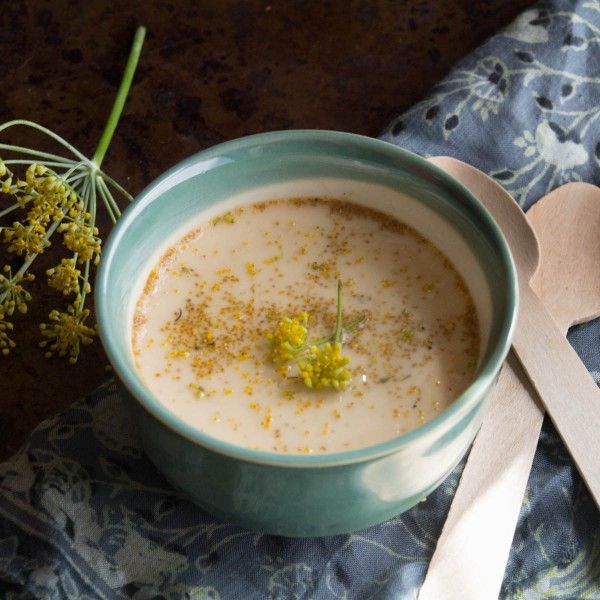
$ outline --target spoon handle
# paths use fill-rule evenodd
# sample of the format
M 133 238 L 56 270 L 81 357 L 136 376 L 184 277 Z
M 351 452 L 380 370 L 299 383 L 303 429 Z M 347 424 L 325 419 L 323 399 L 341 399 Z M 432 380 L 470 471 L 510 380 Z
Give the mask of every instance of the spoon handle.
M 599 429 L 600 391 L 581 361 L 542 303 L 530 288 L 521 289 L 521 310 L 516 334 L 513 340 L 513 351 L 522 350 L 519 359 L 511 352 L 489 401 L 482 426 L 474 442 L 418 597 L 422 600 L 496 600 L 499 594 L 517 520 L 538 441 L 544 413 L 530 379 L 543 397 L 548 410 L 555 409 L 555 418 L 562 423 L 560 430 L 594 497 L 598 501 L 600 451 L 595 434 Z M 583 460 L 577 461 L 576 452 L 580 452 Z M 527 375 L 523 370 L 522 363 L 528 367 Z M 567 369 L 571 376 L 564 379 Z
M 513 347 L 562 439 L 568 449 L 596 504 L 600 506 L 600 390 L 574 350 L 562 334 L 543 304 L 528 285 L 520 284 L 520 309 L 517 326 L 513 340 Z
M 419 594 L 419 600 L 496 600 L 499 594 L 519 512 L 521 507 L 543 420 L 543 410 L 538 404 L 537 397 L 516 357 L 511 351 L 489 400 L 482 426 L 474 442 Z

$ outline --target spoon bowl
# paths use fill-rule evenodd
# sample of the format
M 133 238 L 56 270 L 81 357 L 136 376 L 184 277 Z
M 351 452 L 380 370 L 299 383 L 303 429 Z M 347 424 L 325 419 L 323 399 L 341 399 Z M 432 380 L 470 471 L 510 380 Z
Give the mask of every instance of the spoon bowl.
M 540 261 L 540 250 L 535 231 L 525 217 L 523 211 L 507 192 L 496 182 L 477 169 L 450 157 L 434 157 L 428 160 L 438 167 L 458 178 L 485 207 L 500 226 L 510 248 L 518 270 L 519 277 L 528 283 L 536 272 Z
M 531 281 L 532 287 L 541 298 L 561 330 L 565 333 L 570 326 L 588 321 L 600 315 L 600 191 L 595 185 L 576 182 L 558 189 L 546 196 L 543 201 L 535 204 L 527 213 L 527 217 L 536 230 L 543 261 Z

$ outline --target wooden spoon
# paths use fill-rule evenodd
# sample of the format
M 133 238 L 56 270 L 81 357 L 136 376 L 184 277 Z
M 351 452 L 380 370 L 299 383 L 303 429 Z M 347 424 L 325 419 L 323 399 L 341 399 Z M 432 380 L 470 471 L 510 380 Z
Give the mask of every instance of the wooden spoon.
M 541 267 L 534 275 L 531 281 L 532 287 L 543 301 L 561 331 L 565 334 L 572 325 L 579 324 L 600 316 L 600 188 L 586 183 L 570 183 L 556 190 L 534 205 L 526 214 L 537 235 L 542 259 Z
M 419 596 L 420 600 L 439 598 L 468 600 L 498 597 L 517 520 L 543 420 L 543 412 L 517 360 L 511 353 L 487 408 L 482 427 L 474 443 Z M 597 268 L 600 252 L 597 231 L 600 226 L 600 189 L 586 184 L 568 184 L 539 201 L 530 212 L 530 218 L 541 238 L 542 262 L 532 281 L 537 292 L 549 294 L 545 303 L 563 332 L 572 324 L 591 319 L 600 313 L 600 279 Z M 459 180 L 480 198 L 512 205 L 514 200 L 498 184 L 476 169 L 453 159 L 442 158 L 432 160 Z M 537 248 L 534 232 L 521 232 L 529 241 L 530 269 L 535 272 Z M 574 263 L 579 270 L 574 280 Z
M 600 390 L 574 350 L 570 345 L 529 284 L 537 265 L 536 256 L 532 252 L 532 235 L 523 212 L 515 202 L 500 202 L 501 194 L 497 191 L 491 194 L 492 187 L 488 186 L 486 195 L 478 197 L 490 211 L 506 237 L 515 260 L 519 279 L 519 319 L 513 339 L 513 348 L 579 470 L 596 504 L 600 507 L 600 432 Z M 473 177 L 473 169 L 464 164 L 463 174 L 468 182 L 470 173 L 474 189 L 481 187 L 481 177 Z M 457 171 L 456 161 L 446 158 L 437 158 L 438 166 L 452 160 Z M 572 261 L 575 269 L 579 268 L 578 261 Z

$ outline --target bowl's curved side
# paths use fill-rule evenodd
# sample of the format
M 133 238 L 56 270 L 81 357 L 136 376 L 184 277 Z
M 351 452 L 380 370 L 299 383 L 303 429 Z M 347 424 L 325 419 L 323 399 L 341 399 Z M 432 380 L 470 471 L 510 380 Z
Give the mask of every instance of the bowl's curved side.
M 395 453 L 361 462 L 303 469 L 295 469 L 238 460 L 199 446 L 179 435 L 148 413 L 125 389 L 123 394 L 132 408 L 146 454 L 174 487 L 185 493 L 193 502 L 217 517 L 263 533 L 293 537 L 309 537 L 341 534 L 359 530 L 384 521 L 407 510 L 425 498 L 449 475 L 471 444 L 481 424 L 486 393 L 458 423 L 429 436 L 418 444 L 408 445 Z

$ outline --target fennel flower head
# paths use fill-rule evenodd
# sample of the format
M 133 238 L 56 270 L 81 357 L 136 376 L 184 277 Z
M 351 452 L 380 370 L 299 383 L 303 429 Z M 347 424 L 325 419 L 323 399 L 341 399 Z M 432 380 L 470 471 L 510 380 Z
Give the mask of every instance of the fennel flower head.
M 132 196 L 100 168 L 113 135 L 133 78 L 146 30 L 141 26 L 136 32 L 132 48 L 114 105 L 93 157 L 88 158 L 57 134 L 33 121 L 15 120 L 0 125 L 0 240 L 9 256 L 9 263 L 0 268 L 0 354 L 7 355 L 16 345 L 12 337 L 15 327 L 14 316 L 25 314 L 32 297 L 27 285 L 35 279 L 31 270 L 36 260 L 52 246 L 54 251 L 67 254 L 45 272 L 47 285 L 58 292 L 67 308 L 53 308 L 48 315 L 49 322 L 40 324 L 42 339 L 40 343 L 47 357 L 56 355 L 68 358 L 69 362 L 76 363 L 81 346 L 91 343 L 96 333 L 94 326 L 87 323 L 90 318 L 90 310 L 84 306 L 91 289 L 92 270 L 99 264 L 102 244 L 96 224 L 97 209 L 103 207 L 114 224 L 121 214 L 115 195 L 131 200 Z M 66 156 L 3 142 L 1 136 L 14 127 L 25 127 L 40 132 L 61 146 Z

